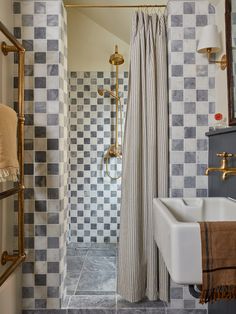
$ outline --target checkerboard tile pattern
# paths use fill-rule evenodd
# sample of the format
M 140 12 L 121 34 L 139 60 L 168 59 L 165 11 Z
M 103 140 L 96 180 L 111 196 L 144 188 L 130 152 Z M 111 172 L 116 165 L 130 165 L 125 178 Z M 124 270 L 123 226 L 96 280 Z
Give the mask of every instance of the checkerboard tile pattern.
M 70 118 L 69 131 L 72 135 L 71 125 L 78 127 L 78 133 L 74 138 L 75 143 L 66 141 L 67 124 L 66 87 L 66 75 L 65 60 L 67 55 L 64 36 L 66 32 L 65 14 L 60 0 L 38 1 L 21 0 L 13 3 L 15 22 L 14 34 L 22 42 L 27 51 L 25 70 L 25 97 L 26 115 L 25 138 L 26 210 L 25 219 L 26 236 L 25 241 L 28 257 L 22 268 L 23 274 L 23 308 L 28 309 L 60 308 L 65 266 L 65 247 L 66 209 L 67 169 L 65 165 L 67 159 L 66 148 L 70 144 L 69 156 L 70 160 L 69 191 L 70 230 L 69 235 L 71 241 L 115 242 L 118 235 L 110 231 L 117 231 L 119 215 L 117 206 L 120 200 L 120 188 L 117 183 L 108 181 L 98 160 L 102 161 L 103 153 L 110 143 L 111 135 L 114 131 L 114 113 L 111 109 L 112 100 L 108 97 L 101 98 L 96 95 L 97 87 L 102 86 L 109 89 L 114 85 L 114 74 L 107 74 L 103 72 L 70 74 L 70 79 L 83 80 L 78 82 L 70 82 L 70 93 L 72 93 L 71 86 L 76 86 L 76 95 L 70 97 L 76 104 L 70 103 Z M 170 170 L 171 175 L 170 196 L 207 196 L 207 182 L 203 174 L 203 169 L 207 163 L 208 143 L 204 135 L 212 121 L 214 110 L 214 65 L 209 65 L 205 57 L 196 53 L 197 40 L 201 27 L 208 23 L 214 22 L 214 7 L 206 1 L 193 1 L 171 0 L 169 4 L 169 37 L 170 109 Z M 182 287 L 172 284 L 170 309 L 191 309 L 200 307 L 189 294 L 186 287 Z M 101 143 L 95 142 L 92 132 L 105 132 L 100 136 Z M 125 73 L 119 86 L 124 88 L 124 99 L 127 85 Z M 98 130 L 89 129 L 86 119 L 90 119 L 89 126 L 100 126 Z M 93 145 L 100 154 L 91 157 Z M 92 147 L 82 156 L 76 154 L 86 151 L 88 145 Z M 92 170 L 87 165 L 93 165 L 92 160 L 97 167 Z M 97 107 L 104 105 L 103 111 Z M 102 173 L 99 180 L 98 172 Z M 76 169 L 71 169 L 73 163 Z M 87 193 L 80 194 L 82 190 Z
M 69 152 L 70 156 L 69 161 L 69 240 L 73 242 L 82 242 L 89 243 L 93 242 L 102 243 L 107 242 L 116 243 L 118 235 L 119 226 L 121 187 L 121 179 L 115 180 L 111 180 L 106 174 L 105 167 L 104 156 L 111 143 L 114 144 L 115 134 L 115 125 L 116 111 L 115 100 L 107 93 L 101 97 L 98 93 L 98 88 L 102 88 L 115 91 L 115 72 L 69 72 L 69 98 L 70 104 L 69 109 L 70 113 L 69 126 L 69 142 L 70 140 Z M 121 72 L 119 75 L 119 90 L 122 101 L 123 109 L 123 131 L 124 129 L 125 112 L 127 97 L 128 72 Z M 115 178 L 121 171 L 121 160 L 113 158 L 110 162 L 110 174 Z M 119 127 L 119 143 L 121 143 L 121 130 Z
M 208 160 L 208 141 L 205 133 L 213 123 L 213 116 L 215 109 L 215 65 L 209 65 L 206 56 L 196 53 L 197 45 L 202 26 L 210 23 L 214 23 L 215 14 L 215 8 L 206 1 L 171 1 L 169 5 L 169 45 L 168 49 L 169 53 L 169 69 L 170 77 L 169 81 L 170 91 L 169 95 L 170 103 L 170 195 L 174 197 L 196 197 L 207 196 L 208 192 L 208 183 L 207 178 L 204 174 L 204 170 L 207 166 Z
M 27 258 L 22 267 L 22 291 L 23 309 L 29 309 L 60 308 L 63 289 L 63 282 L 65 267 L 65 229 L 67 202 L 67 181 L 67 151 L 66 147 L 67 143 L 67 87 L 66 60 L 67 56 L 66 47 L 66 15 L 61 1 L 27 1 L 13 1 L 14 23 L 14 34 L 21 41 L 26 49 L 25 72 L 25 148 L 25 242 Z
M 208 64 L 207 58 L 203 55 L 196 52 L 198 41 L 202 26 L 211 23 L 213 24 L 215 19 L 215 8 L 206 1 L 179 1 L 171 0 L 169 4 L 168 35 L 169 71 L 169 97 L 170 153 L 170 196 L 175 197 L 200 197 L 208 195 L 208 181 L 206 176 L 204 176 L 204 171 L 208 163 L 208 141 L 205 134 L 213 123 L 213 115 L 215 112 L 215 65 Z M 189 294 L 188 287 L 179 286 L 172 282 L 171 285 L 171 300 L 169 306 L 172 309 L 203 309 L 206 307 L 201 305 Z

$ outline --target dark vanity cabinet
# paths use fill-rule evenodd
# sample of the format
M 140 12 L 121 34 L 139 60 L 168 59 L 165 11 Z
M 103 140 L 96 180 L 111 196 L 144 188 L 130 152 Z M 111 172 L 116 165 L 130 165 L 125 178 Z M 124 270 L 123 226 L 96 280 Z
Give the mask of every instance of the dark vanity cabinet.
M 208 167 L 216 167 L 216 168 L 220 167 L 221 157 L 217 157 L 216 154 L 220 152 L 224 152 L 231 153 L 236 155 L 236 127 L 231 127 L 229 128 L 221 129 L 214 131 L 209 132 L 206 134 L 209 138 L 209 156 Z M 229 197 L 236 198 L 236 174 L 227 176 L 226 180 L 222 180 L 222 172 L 209 172 L 209 196 L 214 197 Z M 228 158 L 228 163 L 229 167 L 233 167 L 236 168 L 236 156 Z
M 221 157 L 217 157 L 216 154 L 220 152 L 224 152 L 236 154 L 236 127 L 228 128 L 209 132 L 206 134 L 209 138 L 209 158 L 208 167 L 220 167 L 220 163 Z M 210 172 L 209 177 L 209 196 L 214 197 L 231 197 L 236 199 L 236 175 L 227 177 L 226 180 L 222 180 L 222 172 Z M 236 299 L 231 301 L 222 301 L 210 304 L 208 304 L 208 314 L 236 314 Z M 229 167 L 236 167 L 236 157 L 229 157 L 228 162 Z

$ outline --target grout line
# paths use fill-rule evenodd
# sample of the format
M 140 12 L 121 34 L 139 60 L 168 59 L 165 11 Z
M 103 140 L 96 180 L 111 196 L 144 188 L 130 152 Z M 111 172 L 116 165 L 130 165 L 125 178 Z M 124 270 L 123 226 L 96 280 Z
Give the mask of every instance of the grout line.
M 88 250 L 85 256 L 82 266 L 78 279 L 78 282 L 75 289 L 74 294 L 74 296 L 76 292 L 78 287 L 81 276 L 83 271 L 85 262 L 88 255 L 89 249 Z

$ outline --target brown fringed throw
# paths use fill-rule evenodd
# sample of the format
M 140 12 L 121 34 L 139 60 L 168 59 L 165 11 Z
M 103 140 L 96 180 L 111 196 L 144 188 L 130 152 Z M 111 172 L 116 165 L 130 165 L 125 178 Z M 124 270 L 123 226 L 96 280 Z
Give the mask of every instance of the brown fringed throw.
M 236 298 L 236 222 L 230 221 L 225 222 L 221 221 L 222 222 L 200 222 L 202 251 L 202 267 L 203 271 L 202 276 L 203 281 L 200 301 L 201 305 L 208 302 L 212 302 L 223 299 L 231 299 Z

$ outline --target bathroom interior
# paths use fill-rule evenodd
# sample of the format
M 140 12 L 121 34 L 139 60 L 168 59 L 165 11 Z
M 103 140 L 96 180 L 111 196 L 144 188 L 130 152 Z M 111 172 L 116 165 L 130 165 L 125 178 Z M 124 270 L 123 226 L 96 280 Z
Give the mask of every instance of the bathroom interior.
M 0 65 L 0 244 L 1 259 L 0 280 L 0 314 L 142 314 L 236 314 L 235 234 L 236 230 L 235 176 L 236 172 L 236 113 L 234 80 L 235 64 L 236 5 L 233 0 L 129 0 L 90 0 L 22 0 L 16 1 L 0 0 L 0 38 L 1 42 Z M 204 254 L 209 255 L 209 232 L 218 244 L 218 251 L 210 250 L 215 260 L 211 262 L 215 267 L 211 275 Z M 216 277 L 222 281 L 213 287 Z M 220 226 L 226 229 L 215 231 Z

